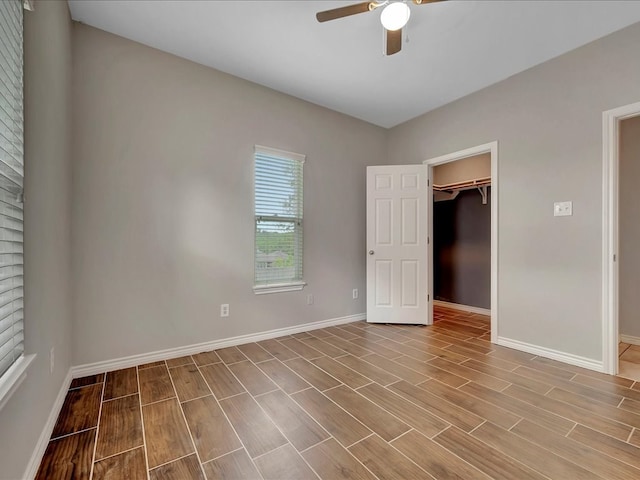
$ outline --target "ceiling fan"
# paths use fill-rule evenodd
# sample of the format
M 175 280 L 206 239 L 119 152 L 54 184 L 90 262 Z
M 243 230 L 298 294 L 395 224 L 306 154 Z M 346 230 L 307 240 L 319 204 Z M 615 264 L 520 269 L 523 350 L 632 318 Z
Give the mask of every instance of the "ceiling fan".
M 410 15 L 410 8 L 405 0 L 382 0 L 378 1 L 371 1 L 354 4 L 325 11 L 319 12 L 316 15 L 318 22 L 324 22 L 362 13 L 369 12 L 384 6 L 381 15 L 381 22 L 386 31 L 386 36 L 385 55 L 392 55 L 399 52 L 402 46 L 402 29 L 408 22 Z M 421 5 L 445 0 L 411 0 L 414 5 Z

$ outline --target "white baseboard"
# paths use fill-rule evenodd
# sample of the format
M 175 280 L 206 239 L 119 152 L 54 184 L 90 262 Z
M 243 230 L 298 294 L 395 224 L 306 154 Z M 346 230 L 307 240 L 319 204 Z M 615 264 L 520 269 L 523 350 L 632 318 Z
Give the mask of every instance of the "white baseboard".
M 36 475 L 45 452 L 59 414 L 61 410 L 67 393 L 73 378 L 72 375 L 72 369 L 69 369 L 60 389 L 52 408 L 50 414 L 44 427 L 22 478 L 25 479 L 33 479 Z
M 71 369 L 73 378 L 77 378 L 134 366 L 141 364 L 165 360 L 212 350 L 259 341 L 327 327 L 365 320 L 366 313 L 357 314 L 277 329 L 251 334 L 244 335 L 179 347 L 125 357 L 83 365 L 75 366 Z
M 640 345 L 640 337 L 631 336 L 627 335 L 620 334 L 619 337 L 619 341 L 629 344 L 636 345 Z
M 571 354 L 535 345 L 502 337 L 498 337 L 497 344 L 506 347 L 526 352 L 535 355 L 592 370 L 605 373 L 603 362 L 576 355 Z
M 437 300 L 433 301 L 434 306 L 440 306 L 446 308 L 473 313 L 485 315 L 490 316 L 492 310 L 483 308 L 453 303 Z

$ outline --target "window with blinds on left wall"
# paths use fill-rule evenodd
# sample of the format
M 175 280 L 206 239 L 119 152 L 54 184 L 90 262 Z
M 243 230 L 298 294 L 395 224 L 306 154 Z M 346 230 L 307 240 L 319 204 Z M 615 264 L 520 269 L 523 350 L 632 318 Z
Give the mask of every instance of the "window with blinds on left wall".
M 19 0 L 2 0 L 0 4 L 0 56 L 3 67 L 0 74 L 0 408 L 23 379 L 27 367 L 36 355 L 24 356 L 24 326 L 23 239 L 23 187 L 24 183 L 23 116 L 23 2 Z
M 303 278 L 303 167 L 306 156 L 298 154 L 260 146 L 256 146 L 254 160 L 255 164 L 254 191 L 255 239 L 254 290 L 256 294 L 301 290 L 305 285 Z

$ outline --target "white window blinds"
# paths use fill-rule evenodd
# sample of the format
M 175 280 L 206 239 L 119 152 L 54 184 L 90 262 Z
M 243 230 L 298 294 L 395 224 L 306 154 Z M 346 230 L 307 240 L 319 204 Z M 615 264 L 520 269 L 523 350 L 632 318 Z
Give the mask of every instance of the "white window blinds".
M 255 146 L 255 285 L 257 294 L 260 287 L 292 285 L 297 285 L 302 289 L 303 280 L 303 167 L 305 156 L 263 147 Z
M 22 0 L 2 0 L 0 4 L 0 96 L 0 377 L 23 355 L 24 347 L 23 302 L 23 213 L 22 200 L 24 171 L 23 156 L 23 20 Z

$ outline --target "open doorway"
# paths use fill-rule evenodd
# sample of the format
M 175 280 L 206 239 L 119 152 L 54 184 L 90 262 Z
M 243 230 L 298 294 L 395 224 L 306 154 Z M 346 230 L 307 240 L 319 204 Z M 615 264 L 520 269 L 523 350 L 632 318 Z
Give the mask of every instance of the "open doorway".
M 492 343 L 498 343 L 498 318 L 497 314 L 498 296 L 497 288 L 498 194 L 498 161 L 497 142 L 492 142 L 431 159 L 424 162 L 428 169 L 429 185 L 428 199 L 429 207 L 429 240 L 434 239 L 435 230 L 434 219 L 439 208 L 434 206 L 434 194 L 440 199 L 447 196 L 456 197 L 460 195 L 467 196 L 467 191 L 478 195 L 478 201 L 487 203 L 481 206 L 490 208 L 490 284 L 488 289 L 490 293 L 487 308 L 477 307 L 477 313 L 489 313 L 491 318 L 490 325 Z M 471 299 L 474 295 L 466 285 L 461 288 L 467 292 L 452 292 L 451 285 L 447 286 L 440 281 L 436 287 L 434 269 L 443 267 L 441 260 L 434 257 L 434 247 L 439 248 L 443 245 L 434 245 L 435 241 L 429 241 L 429 259 L 427 263 L 429 267 L 429 298 L 437 300 L 429 303 L 430 313 L 429 317 L 433 318 L 434 302 L 439 308 L 455 306 L 469 307 L 468 303 L 483 302 L 477 298 Z M 455 179 L 455 171 L 461 169 L 471 173 L 467 173 Z M 447 296 L 453 301 L 442 304 L 436 299 Z M 488 171 L 483 169 L 483 158 L 488 164 Z M 474 311 L 468 307 L 466 311 Z M 464 175 L 471 178 L 462 178 Z
M 618 206 L 619 218 L 619 337 L 618 364 L 618 375 L 640 382 L 640 298 L 637 293 L 640 282 L 640 257 L 637 253 L 637 248 L 640 243 L 640 225 L 637 220 L 640 216 L 640 191 L 637 187 L 637 183 L 640 178 L 640 115 L 621 120 L 619 127 L 619 202 Z
M 490 213 L 491 197 L 491 153 L 484 153 L 433 167 L 433 237 L 434 305 L 467 312 L 490 315 L 491 221 Z
M 603 291 L 603 367 L 605 372 L 618 375 L 636 381 L 640 380 L 640 300 L 637 295 L 637 286 L 640 282 L 640 257 L 636 253 L 640 235 L 637 219 L 640 214 L 640 192 L 637 188 L 637 181 L 640 177 L 640 102 L 603 113 L 605 167 L 604 210 L 605 230 L 603 256 L 604 286 Z

